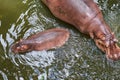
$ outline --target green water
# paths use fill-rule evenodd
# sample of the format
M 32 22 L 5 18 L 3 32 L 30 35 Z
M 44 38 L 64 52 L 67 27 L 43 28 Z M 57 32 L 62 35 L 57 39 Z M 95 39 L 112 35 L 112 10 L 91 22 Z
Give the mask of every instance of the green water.
M 45 5 L 39 0 L 0 0 L 0 80 L 119 80 L 120 78 L 120 61 L 117 61 L 113 62 L 106 59 L 105 54 L 100 51 L 95 45 L 93 41 L 87 36 L 81 33 L 76 29 L 72 26 L 61 21 L 57 19 L 53 16 Z M 45 30 L 50 28 L 54 28 L 55 27 L 59 27 L 68 29 L 70 32 L 70 38 L 66 43 L 65 45 L 60 48 L 54 50 L 46 51 L 33 51 L 23 55 L 17 55 L 13 54 L 10 50 L 10 45 L 20 39 L 28 37 L 28 36 L 37 32 Z M 106 21 L 111 27 L 112 31 L 114 31 L 119 41 L 120 41 L 120 1 L 118 0 L 95 0 L 100 7 L 104 15 L 104 17 Z

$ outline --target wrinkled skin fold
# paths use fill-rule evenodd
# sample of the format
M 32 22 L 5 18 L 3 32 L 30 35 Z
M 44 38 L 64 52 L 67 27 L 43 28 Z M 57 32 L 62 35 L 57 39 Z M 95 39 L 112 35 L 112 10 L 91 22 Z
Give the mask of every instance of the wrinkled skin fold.
M 68 23 L 73 25 L 74 26 L 81 32 L 85 34 L 88 34 L 95 42 L 98 48 L 104 52 L 105 54 L 106 52 L 106 57 L 109 59 L 115 60 L 119 60 L 120 58 L 120 49 L 118 45 L 117 46 L 117 41 L 118 41 L 115 37 L 114 33 L 111 30 L 108 24 L 104 21 L 102 13 L 95 2 L 92 0 L 42 0 L 42 1 L 50 10 L 54 16 Z

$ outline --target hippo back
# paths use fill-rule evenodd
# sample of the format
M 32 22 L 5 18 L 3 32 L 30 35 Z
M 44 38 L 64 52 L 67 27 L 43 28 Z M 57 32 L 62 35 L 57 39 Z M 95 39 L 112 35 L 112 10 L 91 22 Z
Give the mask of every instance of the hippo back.
M 71 24 L 78 28 L 82 33 L 82 27 L 86 28 L 85 27 L 85 24 L 87 27 L 87 23 L 89 23 L 93 18 L 97 16 L 97 14 L 101 13 L 101 12 L 98 8 L 96 4 L 95 5 L 93 0 L 43 0 L 43 1 L 48 7 L 54 15 L 58 18 Z

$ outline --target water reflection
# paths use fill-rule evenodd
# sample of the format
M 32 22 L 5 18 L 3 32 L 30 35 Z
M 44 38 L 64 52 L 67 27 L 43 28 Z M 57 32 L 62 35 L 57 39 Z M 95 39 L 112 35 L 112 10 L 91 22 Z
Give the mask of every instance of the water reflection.
M 21 1 L 17 0 L 10 3 L 8 6 L 2 5 L 1 5 L 3 9 L 0 8 L 1 9 L 0 14 L 0 53 L 1 51 L 0 58 L 0 79 L 9 80 L 81 80 L 104 79 L 102 80 L 116 79 L 120 78 L 120 74 L 119 69 L 120 63 L 119 61 L 115 62 L 110 61 L 106 59 L 105 55 L 96 47 L 93 41 L 87 36 L 83 34 L 82 34 L 70 25 L 67 24 L 55 18 L 41 1 L 37 0 L 25 0 Z M 54 27 L 59 27 L 66 28 L 70 31 L 71 35 L 70 38 L 66 44 L 62 47 L 58 49 L 47 51 L 33 51 L 22 55 L 11 53 L 10 48 L 11 44 L 22 38 L 25 38 L 37 32 L 45 30 Z M 120 42 L 120 31 L 119 26 L 120 28 L 120 7 L 120 1 L 118 0 L 95 0 L 102 10 L 104 15 L 105 20 L 108 22 L 114 32 L 115 32 L 116 36 L 119 40 Z M 1 2 L 3 3 L 4 2 L 6 4 L 10 1 L 8 0 Z M 16 8 L 12 7 L 16 5 Z M 10 7 L 8 10 L 6 8 Z
M 40 67 L 45 67 L 51 65 L 52 61 L 53 63 L 54 57 L 54 51 L 48 51 L 50 52 L 45 51 L 41 51 L 35 52 L 37 51 L 34 51 L 30 52 L 25 54 L 27 55 L 16 55 L 18 54 L 14 55 L 11 56 L 14 62 L 14 64 L 15 62 L 18 67 L 19 65 L 19 63 L 25 65 L 33 66 Z
M 8 80 L 7 76 L 4 72 L 0 71 L 0 75 L 2 76 L 3 80 Z

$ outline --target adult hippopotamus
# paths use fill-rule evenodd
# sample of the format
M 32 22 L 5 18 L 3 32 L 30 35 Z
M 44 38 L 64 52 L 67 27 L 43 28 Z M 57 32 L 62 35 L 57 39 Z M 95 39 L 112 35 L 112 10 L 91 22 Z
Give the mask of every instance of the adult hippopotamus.
M 107 58 L 114 60 L 116 60 L 120 59 L 120 49 L 117 45 L 116 42 L 117 44 L 117 39 L 116 39 L 114 34 L 111 30 L 108 24 L 104 21 L 102 13 L 96 3 L 92 0 L 42 0 L 42 1 L 50 10 L 54 16 L 68 23 L 73 25 L 74 26 L 81 32 L 85 34 L 88 34 L 95 42 L 98 48 L 102 50 L 105 54 L 106 53 Z

